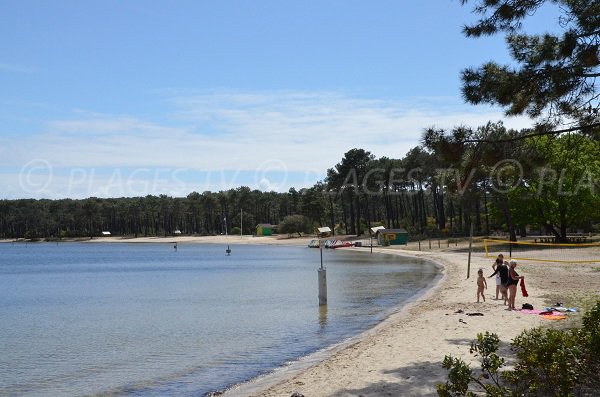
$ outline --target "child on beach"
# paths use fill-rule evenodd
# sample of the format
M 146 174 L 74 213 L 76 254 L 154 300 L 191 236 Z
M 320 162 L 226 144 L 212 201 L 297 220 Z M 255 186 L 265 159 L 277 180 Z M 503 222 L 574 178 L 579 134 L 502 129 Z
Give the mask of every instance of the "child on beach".
M 497 258 L 491 268 L 495 271 L 494 272 L 490 277 L 490 278 L 495 275 L 496 277 L 496 295 L 495 299 L 497 300 L 499 299 L 499 295 L 502 283 L 500 274 L 498 268 L 499 267 L 503 265 L 503 254 L 499 254 Z
M 478 271 L 477 286 L 477 303 L 481 302 L 480 301 L 480 295 L 483 299 L 483 303 L 485 301 L 484 289 L 487 289 L 487 283 L 483 275 L 483 269 L 479 269 Z
M 504 305 L 507 305 L 508 301 L 508 291 L 507 287 L 509 279 L 509 262 L 504 260 L 504 262 L 497 260 L 493 266 L 494 270 L 495 270 L 493 274 L 488 277 L 490 278 L 495 275 L 500 277 L 500 283 L 499 288 L 497 285 L 497 290 L 499 289 L 500 292 L 504 301 Z M 502 256 L 500 253 L 499 258 Z

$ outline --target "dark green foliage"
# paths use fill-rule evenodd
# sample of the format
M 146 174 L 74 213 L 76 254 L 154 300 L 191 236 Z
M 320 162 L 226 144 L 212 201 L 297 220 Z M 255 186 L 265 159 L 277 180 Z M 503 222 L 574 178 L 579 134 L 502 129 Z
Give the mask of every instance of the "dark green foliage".
M 376 158 L 366 150 L 352 149 L 334 169 L 329 169 L 326 181 L 298 190 L 290 188 L 288 192 L 263 192 L 244 187 L 217 192 L 193 192 L 184 197 L 159 196 L 46 200 L 0 200 L 0 238 L 71 238 L 100 236 L 102 231 L 108 231 L 114 236 L 171 236 L 177 229 L 185 235 L 216 235 L 243 226 L 243 234 L 252 234 L 258 223 L 278 224 L 287 216 L 295 214 L 306 216 L 312 225 L 328 226 L 337 233 L 367 235 L 371 227 L 381 225 L 387 228 L 403 228 L 409 231 L 410 241 L 432 238 L 450 239 L 468 235 L 473 222 L 475 235 L 487 235 L 496 230 L 508 231 L 513 241 L 526 225 L 565 237 L 570 228 L 587 232 L 600 221 L 599 142 L 583 136 L 544 137 L 500 143 L 480 141 L 513 138 L 520 132 L 506 129 L 499 121 L 473 129 L 464 126 L 448 131 L 430 128 L 423 136 L 424 145 L 413 148 L 402 159 Z
M 282 220 L 278 226 L 279 233 L 292 235 L 297 233 L 300 237 L 304 232 L 309 234 L 314 232 L 314 228 L 312 224 L 308 218 L 302 215 L 291 215 L 286 217 Z
M 479 375 L 475 376 L 470 368 L 463 360 L 447 356 L 444 359 L 442 368 L 449 369 L 448 380 L 445 384 L 437 384 L 438 396 L 445 397 L 463 396 L 472 397 L 477 396 L 484 392 L 486 396 L 502 396 L 506 395 L 507 389 L 501 385 L 501 375 L 500 368 L 504 367 L 505 360 L 496 354 L 500 343 L 498 335 L 487 333 L 477 335 L 477 341 L 471 344 L 470 353 L 481 357 L 481 368 Z
M 335 165 L 335 167 L 327 170 L 327 176 L 326 180 L 328 192 L 338 200 L 344 208 L 344 218 L 346 218 L 346 212 L 350 217 L 350 222 L 344 219 L 344 223 L 350 225 L 350 229 L 345 233 L 361 235 L 363 231 L 360 220 L 361 216 L 361 198 L 364 198 L 365 189 L 367 189 L 370 178 L 366 176 L 375 158 L 371 153 L 362 149 L 354 148 L 345 153 L 342 161 Z
M 564 397 L 593 396 L 600 388 L 600 349 L 600 300 L 584 317 L 583 327 L 566 330 L 536 328 L 525 331 L 512 341 L 512 349 L 515 353 L 514 369 L 502 370 L 506 361 L 497 355 L 499 340 L 497 334 L 478 334 L 477 341 L 472 343 L 470 352 L 481 358 L 481 370 L 478 375 L 474 375 L 472 370 L 463 360 L 447 356 L 443 359 L 443 367 L 449 370 L 447 383 L 437 385 L 438 395 L 442 397 L 461 396 L 484 396 L 491 397 L 528 396 L 535 397 L 558 396 Z
M 445 356 L 443 363 L 443 368 L 449 370 L 448 376 L 448 380 L 445 385 L 437 385 L 438 395 L 442 397 L 463 396 L 474 396 L 474 393 L 468 391 L 470 383 L 474 379 L 471 368 L 461 360 L 450 356 Z
M 587 386 L 591 390 L 600 391 L 600 303 L 597 303 L 587 314 L 583 320 L 583 328 L 586 332 L 583 336 L 584 340 L 583 359 L 584 365 L 580 366 L 583 368 L 583 375 L 589 382 Z
M 583 371 L 582 351 L 585 345 L 581 339 L 579 329 L 564 331 L 552 329 L 546 330 L 536 328 L 524 332 L 513 341 L 513 345 L 516 349 L 517 363 L 514 371 L 510 372 L 505 375 L 508 382 L 515 385 L 514 388 L 524 393 L 527 392 L 543 396 L 556 394 L 563 396 L 571 395 L 572 391 L 576 389 L 580 382 L 580 375 Z
M 526 114 L 547 127 L 574 120 L 581 126 L 594 126 L 595 130 L 582 129 L 584 133 L 597 134 L 600 123 L 600 103 L 598 99 L 597 79 L 600 75 L 600 3 L 596 0 L 508 0 L 504 1 L 476 0 L 472 9 L 482 17 L 475 24 L 464 27 L 464 33 L 468 38 L 505 33 L 509 51 L 515 63 L 510 66 L 489 62 L 479 67 L 464 70 L 462 75 L 464 99 L 473 104 L 487 103 L 500 105 L 505 108 L 508 115 Z M 528 17 L 539 11 L 542 7 L 552 8 L 556 12 L 562 32 L 552 34 L 541 31 L 537 34 L 523 33 Z M 463 5 L 472 1 L 462 0 Z

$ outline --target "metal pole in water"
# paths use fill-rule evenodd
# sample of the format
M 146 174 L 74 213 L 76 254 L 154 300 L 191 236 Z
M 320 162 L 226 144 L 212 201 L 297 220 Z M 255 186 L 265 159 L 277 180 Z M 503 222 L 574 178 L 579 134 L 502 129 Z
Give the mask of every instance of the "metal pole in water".
M 321 259 L 320 267 L 318 270 L 318 291 L 319 305 L 322 306 L 327 305 L 327 287 L 326 274 L 326 270 L 323 266 L 323 256 L 322 245 L 322 241 L 319 237 L 320 261 Z
M 318 269 L 319 289 L 319 306 L 323 306 L 327 305 L 327 288 L 326 273 L 326 269 L 324 268 L 320 268 L 322 269 Z
M 224 219 L 225 228 L 225 232 L 226 242 L 227 240 L 228 235 L 227 230 L 227 221 L 225 216 Z M 229 244 L 227 246 L 226 252 L 227 256 L 230 256 L 231 252 L 231 250 Z

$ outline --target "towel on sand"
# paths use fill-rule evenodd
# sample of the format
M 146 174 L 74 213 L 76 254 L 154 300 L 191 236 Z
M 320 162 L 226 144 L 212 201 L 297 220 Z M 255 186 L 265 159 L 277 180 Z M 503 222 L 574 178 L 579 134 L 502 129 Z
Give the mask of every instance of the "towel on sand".
M 519 309 L 521 310 L 517 310 L 517 312 L 527 314 L 541 315 L 543 318 L 551 320 L 559 320 L 566 319 L 566 316 L 562 313 L 557 311 L 547 310 L 537 310 Z

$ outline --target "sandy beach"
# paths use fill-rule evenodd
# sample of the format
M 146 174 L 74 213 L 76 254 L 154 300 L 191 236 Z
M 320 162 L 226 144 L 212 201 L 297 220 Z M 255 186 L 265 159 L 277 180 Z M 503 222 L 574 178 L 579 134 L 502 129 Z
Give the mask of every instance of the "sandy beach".
M 554 327 L 576 325 L 581 317 L 581 313 L 570 313 L 565 320 L 555 321 L 545 319 L 541 316 L 506 310 L 502 300 L 495 300 L 495 278 L 487 279 L 486 302 L 476 303 L 476 278 L 478 269 L 482 267 L 486 276 L 492 273 L 492 259 L 484 257 L 480 250 L 472 255 L 470 273 L 467 279 L 467 253 L 464 246 L 419 251 L 415 243 L 408 246 L 374 248 L 373 252 L 395 255 L 414 256 L 428 259 L 440 265 L 442 276 L 434 286 L 413 302 L 392 315 L 379 325 L 340 348 L 334 349 L 321 361 L 307 368 L 263 380 L 252 389 L 244 388 L 229 390 L 225 396 L 284 397 L 297 392 L 307 397 L 324 396 L 436 396 L 435 384 L 446 381 L 446 372 L 440 365 L 446 353 L 471 361 L 469 346 L 479 332 L 497 332 L 506 349 L 509 342 L 523 330 L 538 326 Z M 580 308 L 600 298 L 600 263 L 561 263 L 520 261 L 517 270 L 526 280 L 529 297 L 523 298 L 519 289 L 516 301 L 517 308 L 527 301 L 537 310 L 563 301 L 565 307 Z M 89 243 L 102 242 L 170 243 L 257 244 L 306 245 L 311 238 L 295 238 L 219 236 L 215 237 L 179 237 L 122 239 L 113 237 L 92 239 Z M 569 252 L 574 261 L 579 256 L 600 258 L 600 246 Z M 468 316 L 467 313 L 482 313 L 482 316 Z M 368 247 L 347 249 L 369 251 Z M 542 255 L 552 255 L 553 251 L 545 250 Z M 536 251 L 528 251 L 529 256 L 536 256 Z
M 403 248 L 376 248 L 373 252 L 424 257 L 443 266 L 443 278 L 423 296 L 351 344 L 322 362 L 255 395 L 263 397 L 288 396 L 295 392 L 308 396 L 437 396 L 434 384 L 446 381 L 446 371 L 440 366 L 445 354 L 450 354 L 472 361 L 468 350 L 477 333 L 487 331 L 497 333 L 503 342 L 509 342 L 523 330 L 538 326 L 566 326 L 576 323 L 582 314 L 571 314 L 566 320 L 552 321 L 535 315 L 506 310 L 502 300 L 495 301 L 495 279 L 489 279 L 485 303 L 476 303 L 476 271 L 482 267 L 486 276 L 492 274 L 490 259 L 478 253 L 472 257 L 470 278 L 467 279 L 467 254 L 448 251 L 419 252 Z M 600 264 L 567 264 L 536 262 L 520 262 L 517 271 L 526 278 L 529 297 L 523 298 L 519 290 L 516 301 L 517 308 L 526 302 L 537 308 L 543 308 L 559 301 L 569 307 L 600 298 Z M 482 313 L 484 316 L 468 316 L 467 313 Z M 599 254 L 597 246 L 594 252 Z

